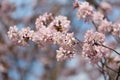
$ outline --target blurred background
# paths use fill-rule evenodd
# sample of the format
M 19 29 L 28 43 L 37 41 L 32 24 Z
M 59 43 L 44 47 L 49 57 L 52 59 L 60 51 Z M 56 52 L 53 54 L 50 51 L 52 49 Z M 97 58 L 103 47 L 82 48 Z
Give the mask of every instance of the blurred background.
M 68 17 L 68 18 L 71 22 L 71 28 L 69 32 L 74 32 L 76 37 L 81 40 L 83 40 L 83 36 L 86 31 L 87 30 L 94 26 L 91 24 L 86 23 L 82 20 L 77 19 L 76 14 L 76 10 L 74 10 L 73 6 L 74 0 L 0 0 L 0 80 L 104 80 L 104 76 L 102 74 L 95 65 L 93 65 L 89 64 L 87 60 L 84 59 L 81 55 L 81 53 L 77 54 L 74 58 L 66 60 L 62 62 L 57 62 L 56 59 L 56 50 L 57 48 L 53 45 L 49 45 L 42 48 L 40 48 L 35 44 L 31 42 L 30 46 L 26 47 L 18 46 L 15 45 L 8 39 L 7 32 L 8 31 L 10 26 L 16 25 L 20 29 L 24 27 L 28 27 L 28 25 L 31 29 L 35 29 L 35 24 L 36 18 L 45 13 L 45 12 L 52 13 L 56 16 L 59 15 L 63 15 Z M 86 0 L 92 5 L 94 6 L 96 11 L 97 10 L 102 11 L 107 18 L 111 21 L 116 22 L 120 22 L 120 0 Z M 105 6 L 108 4 L 103 4 L 101 3 L 106 2 L 110 5 L 110 8 L 106 10 Z M 115 40 L 110 36 L 107 37 L 111 43 Z M 81 1 L 85 1 L 85 0 L 81 0 Z

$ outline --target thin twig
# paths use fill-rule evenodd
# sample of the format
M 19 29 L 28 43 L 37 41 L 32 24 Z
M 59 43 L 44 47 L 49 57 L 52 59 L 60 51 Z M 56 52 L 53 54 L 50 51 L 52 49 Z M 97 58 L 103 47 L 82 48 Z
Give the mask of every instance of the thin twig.
M 113 51 L 119 55 L 120 55 L 120 53 L 113 49 L 107 46 L 103 45 L 100 46 L 102 46 L 109 49 Z
M 92 21 L 92 25 L 93 24 L 96 31 L 98 31 L 97 25 L 93 22 L 95 21 Z
M 119 73 L 107 65 L 105 56 L 104 58 L 105 62 L 105 67 L 112 71 L 116 73 Z
M 110 67 L 106 65 L 105 64 L 106 68 L 107 68 L 112 71 L 116 73 L 119 73 Z
M 116 80 L 119 80 L 120 72 L 120 68 L 119 66 L 118 72 L 116 78 Z

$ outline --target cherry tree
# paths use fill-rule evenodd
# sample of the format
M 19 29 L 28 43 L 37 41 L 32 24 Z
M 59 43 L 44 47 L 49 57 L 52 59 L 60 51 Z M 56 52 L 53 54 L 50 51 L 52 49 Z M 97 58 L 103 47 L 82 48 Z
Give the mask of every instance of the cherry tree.
M 66 80 L 68 76 L 79 74 L 81 70 L 82 71 L 88 75 L 86 80 L 98 80 L 101 78 L 105 80 L 119 80 L 120 74 L 120 54 L 119 50 L 120 36 L 120 25 L 119 20 L 115 21 L 111 21 L 108 16 L 112 11 L 113 10 L 111 5 L 112 5 L 116 4 L 108 1 L 104 1 L 99 4 L 96 3 L 96 1 L 87 0 L 85 1 L 81 1 L 75 0 L 71 6 L 73 8 L 71 12 L 72 12 L 76 11 L 76 15 L 75 17 L 78 21 L 81 20 L 85 22 L 83 23 L 88 25 L 86 27 L 90 27 L 87 30 L 78 32 L 77 34 L 82 35 L 81 37 L 77 37 L 76 34 L 78 28 L 77 30 L 73 30 L 71 29 L 75 26 L 70 24 L 73 22 L 69 18 L 69 17 L 64 15 L 54 14 L 51 12 L 46 12 L 36 17 L 36 15 L 32 15 L 28 20 L 24 19 L 25 23 L 31 23 L 30 20 L 34 20 L 34 28 L 29 27 L 25 27 L 21 29 L 20 29 L 15 25 L 10 25 L 10 27 L 8 31 L 9 42 L 6 42 L 7 46 L 6 47 L 10 46 L 8 47 L 14 46 L 12 50 L 11 49 L 11 54 L 5 54 L 8 56 L 14 55 L 12 56 L 15 62 L 19 59 L 17 58 L 24 58 L 22 59 L 29 63 L 37 59 L 39 61 L 43 64 L 46 71 L 43 75 L 39 76 L 35 75 L 40 79 L 45 80 L 49 79 L 52 80 L 62 80 Z M 16 54 L 16 46 L 24 46 L 26 50 L 29 47 L 35 47 L 30 50 L 27 50 L 26 53 L 27 56 L 20 54 Z M 12 63 L 7 63 L 7 66 L 5 69 L 2 64 L 1 66 L 1 70 L 3 73 L 3 80 L 5 80 L 9 79 L 8 75 L 7 75 L 8 69 L 7 67 L 13 66 L 10 64 Z M 25 76 L 26 77 L 29 72 L 30 68 L 33 64 L 30 64 L 28 69 L 21 68 L 16 65 L 17 69 L 17 70 L 21 72 L 21 77 Z M 66 65 L 68 61 L 70 61 L 75 58 L 77 59 L 77 63 L 78 65 L 73 68 L 67 68 Z M 110 41 L 109 42 L 109 37 L 111 37 L 115 40 Z M 26 80 L 26 78 L 21 78 L 20 80 Z M 15 9 L 12 5 L 11 10 Z M 24 21 L 22 20 L 18 20 L 18 23 L 20 21 Z M 17 21 L 17 20 L 13 20 L 13 22 Z M 11 5 L 6 4 L 10 7 Z M 6 49 L 5 51 L 9 50 L 10 49 Z M 88 26 L 91 25 L 93 26 L 91 27 Z M 37 54 L 40 52 L 42 54 Z M 77 24 L 78 26 L 81 24 Z M 116 6 L 120 5 L 118 4 L 119 5 L 114 5 Z M 4 21 L 3 24 L 5 25 Z M 13 24 L 15 23 L 10 23 Z M 6 76 L 8 77 L 7 79 Z

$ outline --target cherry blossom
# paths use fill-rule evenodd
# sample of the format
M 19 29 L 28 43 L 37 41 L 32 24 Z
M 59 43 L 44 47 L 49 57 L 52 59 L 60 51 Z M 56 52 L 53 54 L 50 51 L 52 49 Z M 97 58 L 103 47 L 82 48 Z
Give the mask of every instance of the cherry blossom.
M 10 26 L 8 33 L 8 37 L 15 43 L 17 43 L 19 39 L 19 34 L 17 29 L 16 26 Z
M 42 15 L 41 15 L 37 18 L 35 23 L 36 25 L 36 30 L 40 29 L 42 27 L 48 27 L 48 26 L 53 19 L 53 17 L 51 13 L 46 13 Z
M 62 47 L 60 47 L 59 50 L 56 50 L 57 54 L 56 57 L 58 62 L 59 61 L 60 61 L 71 58 L 75 56 L 75 54 L 74 50 L 69 49 L 65 49 Z
M 114 36 L 120 37 L 120 24 L 113 24 L 112 33 Z
M 111 32 L 112 28 L 112 22 L 110 22 L 105 19 L 104 20 L 103 19 L 98 27 L 98 31 L 105 33 Z
M 32 29 L 31 31 L 29 27 L 25 28 L 21 29 L 23 30 L 18 31 L 16 27 L 16 26 L 11 27 L 13 26 L 11 26 L 8 32 L 8 36 L 15 44 L 24 45 L 24 46 L 27 45 L 27 42 L 32 39 L 34 31 Z
M 56 16 L 49 26 L 49 28 L 54 29 L 56 31 L 60 32 L 64 32 L 64 33 L 68 32 L 68 31 L 70 28 L 70 21 L 66 19 L 68 18 L 64 16 Z
M 92 19 L 95 24 L 100 24 L 102 21 L 104 17 L 105 16 L 101 13 L 99 12 L 94 12 L 93 14 L 93 18 Z
M 79 5 L 77 13 L 77 17 L 80 19 L 85 19 L 86 20 L 87 19 L 88 20 L 92 18 L 93 14 L 93 7 L 88 4 L 90 3 L 86 2 L 81 2 L 83 3 L 79 3 Z
M 107 53 L 108 53 L 108 49 L 102 46 L 103 45 L 105 45 L 105 35 L 101 33 L 97 32 L 94 33 L 92 30 L 88 30 L 85 35 L 84 37 L 85 39 L 84 38 L 83 51 L 82 53 L 83 55 L 88 57 L 92 63 L 96 63 L 96 62 L 100 61 L 101 58 Z

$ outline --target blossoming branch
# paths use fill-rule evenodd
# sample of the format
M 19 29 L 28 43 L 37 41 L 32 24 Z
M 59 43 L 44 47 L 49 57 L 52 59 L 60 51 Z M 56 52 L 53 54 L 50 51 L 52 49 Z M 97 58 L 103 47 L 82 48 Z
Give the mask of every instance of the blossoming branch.
M 47 46 L 47 44 L 54 44 L 59 46 L 59 50 L 56 50 L 57 54 L 56 55 L 57 60 L 60 61 L 73 57 L 76 53 L 82 53 L 82 55 L 88 57 L 86 58 L 90 59 L 90 62 L 95 63 L 99 62 L 103 57 L 110 53 L 110 49 L 111 50 L 115 52 L 119 55 L 120 55 L 120 53 L 119 53 L 113 49 L 108 47 L 106 44 L 105 39 L 105 33 L 110 33 L 115 36 L 120 37 L 120 24 L 118 24 L 110 22 L 105 18 L 104 19 L 104 15 L 98 11 L 94 11 L 94 8 L 87 2 L 82 2 L 76 1 L 74 4 L 74 8 L 78 9 L 77 10 L 77 16 L 79 19 L 83 19 L 86 21 L 88 21 L 93 22 L 96 28 L 96 32 L 95 30 L 88 30 L 85 35 L 84 37 L 84 41 L 80 41 L 76 39 L 73 32 L 71 33 L 68 32 L 70 28 L 70 20 L 66 19 L 68 18 L 64 16 L 54 16 L 50 13 L 46 13 L 40 16 L 36 19 L 35 26 L 35 30 L 31 30 L 29 27 L 18 30 L 16 26 L 11 26 L 8 32 L 8 37 L 15 43 L 19 45 L 24 45 L 22 46 L 28 45 L 28 41 L 30 40 L 34 42 L 40 46 Z M 83 48 L 82 52 L 78 52 L 76 46 L 78 46 L 81 42 L 83 43 L 82 50 Z
M 85 21 L 89 21 L 94 23 L 95 25 L 95 26 L 99 32 L 104 33 L 110 33 L 115 36 L 120 37 L 120 24 L 116 23 L 113 23 L 107 20 L 107 18 L 99 11 L 95 11 L 93 7 L 94 6 L 92 6 L 87 2 L 80 2 L 76 0 L 76 3 L 75 1 L 74 6 L 77 10 L 77 17 L 80 19 L 84 19 Z M 100 5 L 102 6 L 106 9 L 107 9 L 111 8 L 109 4 L 106 3 L 106 6 Z
M 11 26 L 8 32 L 8 35 L 11 40 L 15 43 L 21 45 L 28 45 L 28 41 L 30 40 L 36 43 L 40 46 L 47 46 L 47 44 L 55 44 L 60 46 L 59 50 L 57 50 L 57 54 L 56 57 L 58 61 L 63 60 L 70 57 L 73 57 L 75 53 L 75 49 L 74 48 L 76 43 L 76 39 L 74 37 L 74 33 L 68 33 L 68 31 L 70 28 L 70 21 L 66 18 L 68 17 L 63 16 L 59 16 L 53 17 L 51 13 L 46 13 L 44 14 L 38 18 L 37 18 L 35 23 L 36 25 L 36 29 L 34 30 L 30 30 L 30 28 L 28 27 L 18 31 L 16 26 Z

